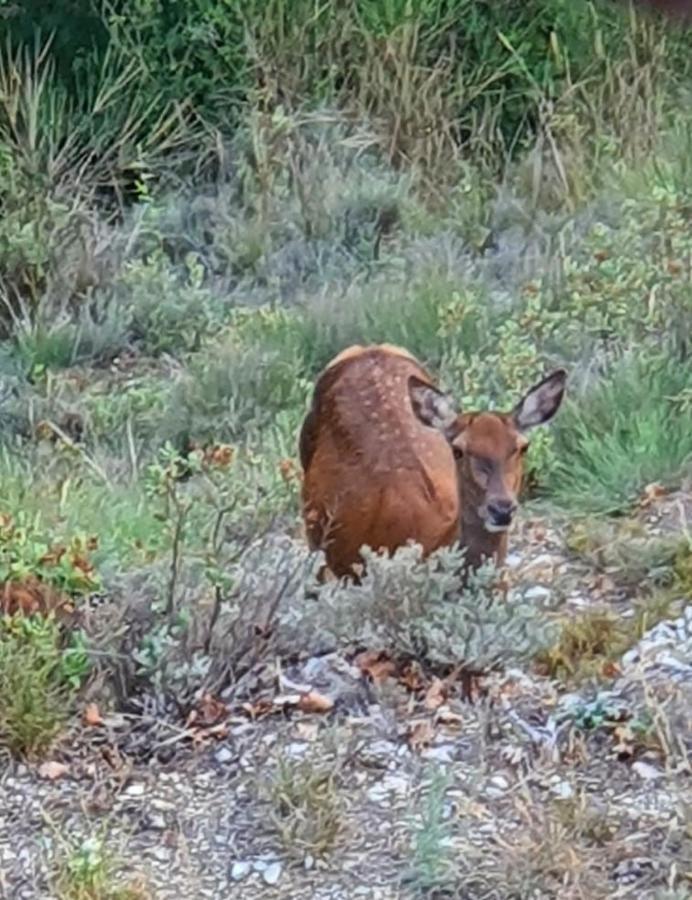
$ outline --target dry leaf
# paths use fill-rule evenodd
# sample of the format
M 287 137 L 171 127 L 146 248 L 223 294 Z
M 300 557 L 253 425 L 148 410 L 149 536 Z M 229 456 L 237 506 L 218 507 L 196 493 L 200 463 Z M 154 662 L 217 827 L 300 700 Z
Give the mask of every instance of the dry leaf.
M 87 726 L 94 727 L 104 725 L 103 720 L 98 707 L 96 703 L 89 703 L 85 708 L 83 715 L 83 721 Z
M 207 692 L 201 698 L 195 707 L 191 710 L 186 723 L 186 727 L 204 728 L 208 729 L 216 725 L 228 717 L 228 711 L 227 705 L 217 698 Z
M 447 693 L 447 685 L 440 679 L 435 677 L 427 691 L 424 700 L 424 704 L 426 708 L 433 710 L 437 709 L 443 704 L 446 699 Z
M 315 691 L 311 691 L 302 695 L 299 700 L 298 706 L 301 711 L 309 713 L 325 713 L 330 711 L 334 705 L 334 701 L 328 697 Z
M 410 662 L 399 676 L 399 681 L 409 690 L 413 692 L 420 690 L 423 686 L 423 680 L 421 675 L 420 668 L 415 662 Z
M 431 743 L 435 735 L 435 731 L 429 720 L 420 720 L 411 724 L 407 734 L 409 745 L 412 750 L 419 750 Z
M 253 720 L 263 717 L 274 711 L 274 703 L 266 697 L 254 702 L 255 703 L 246 702 L 242 704 L 242 710 Z
M 440 706 L 436 713 L 435 720 L 442 724 L 450 726 L 460 726 L 464 721 L 462 715 L 454 711 L 447 706 Z
M 309 742 L 315 741 L 318 735 L 319 727 L 317 723 L 313 721 L 308 722 L 304 721 L 301 721 L 297 723 L 295 731 L 298 739 Z
M 602 666 L 602 676 L 609 678 L 616 678 L 621 674 L 621 670 L 617 663 L 613 661 L 605 661 Z
M 374 683 L 380 683 L 396 674 L 396 664 L 382 651 L 364 651 L 355 658 L 354 662 L 365 676 L 370 678 Z
M 53 781 L 63 777 L 69 773 L 69 766 L 63 763 L 56 761 L 46 761 L 39 766 L 38 770 L 38 774 L 41 778 Z
M 657 500 L 664 496 L 668 493 L 667 489 L 660 483 L 651 483 L 646 485 L 639 500 L 640 507 L 645 508 L 653 504 Z

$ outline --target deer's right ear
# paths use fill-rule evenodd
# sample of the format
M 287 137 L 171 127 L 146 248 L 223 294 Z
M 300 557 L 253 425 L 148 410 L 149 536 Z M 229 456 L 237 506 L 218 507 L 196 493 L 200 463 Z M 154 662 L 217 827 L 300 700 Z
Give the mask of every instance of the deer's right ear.
M 413 376 L 409 380 L 409 392 L 414 412 L 421 422 L 427 426 L 435 428 L 451 439 L 457 431 L 456 426 L 459 414 L 451 397 Z

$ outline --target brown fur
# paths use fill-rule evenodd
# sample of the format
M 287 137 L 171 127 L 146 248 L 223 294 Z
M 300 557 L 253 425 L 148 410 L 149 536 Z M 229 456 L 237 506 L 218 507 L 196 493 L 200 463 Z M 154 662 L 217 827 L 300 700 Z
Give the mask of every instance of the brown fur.
M 527 444 L 512 415 L 486 412 L 458 414 L 443 406 L 438 428 L 430 426 L 445 399 L 431 377 L 406 350 L 389 345 L 349 347 L 330 362 L 317 381 L 311 407 L 301 429 L 299 443 L 300 459 L 304 474 L 302 489 L 303 515 L 309 547 L 324 550 L 328 566 L 336 577 L 351 575 L 360 562 L 359 549 L 364 545 L 391 552 L 411 540 L 421 544 L 425 555 L 459 540 L 467 551 L 467 561 L 475 566 L 488 556 L 501 565 L 506 554 L 507 531 L 490 532 L 485 525 L 489 504 L 504 503 L 513 510 L 521 486 L 523 451 Z

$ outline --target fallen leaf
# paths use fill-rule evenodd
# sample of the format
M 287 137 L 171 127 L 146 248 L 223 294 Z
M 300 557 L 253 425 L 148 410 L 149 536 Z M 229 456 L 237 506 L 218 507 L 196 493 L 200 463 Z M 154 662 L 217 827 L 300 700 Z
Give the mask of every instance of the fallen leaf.
M 254 720 L 267 715 L 273 711 L 275 707 L 273 702 L 265 697 L 253 703 L 249 702 L 243 703 L 241 708 L 250 718 Z
M 296 724 L 296 737 L 307 742 L 313 742 L 317 738 L 319 727 L 317 723 L 313 721 L 307 722 L 305 721 L 301 721 Z
M 621 674 L 621 670 L 617 663 L 613 661 L 607 661 L 603 663 L 601 671 L 603 676 L 607 678 L 616 678 Z
M 84 724 L 93 727 L 103 725 L 103 720 L 98 707 L 96 703 L 89 703 L 85 708 L 83 715 Z
M 330 711 L 334 706 L 334 702 L 331 698 L 319 693 L 316 691 L 311 691 L 302 695 L 297 705 L 301 711 L 309 713 L 325 713 Z
M 447 726 L 460 726 L 464 720 L 462 715 L 443 705 L 438 708 L 435 717 L 435 721 Z
M 364 651 L 355 658 L 354 662 L 365 676 L 370 678 L 374 683 L 380 683 L 396 674 L 396 664 L 382 651 Z
M 439 678 L 435 677 L 432 683 L 425 694 L 424 703 L 425 707 L 432 710 L 438 709 L 445 701 L 447 693 L 447 685 Z
M 412 750 L 419 750 L 431 743 L 435 735 L 435 731 L 429 720 L 420 720 L 411 724 L 407 734 L 409 745 Z
M 227 717 L 229 711 L 227 706 L 222 701 L 207 692 L 200 699 L 194 708 L 191 710 L 186 723 L 186 727 L 209 728 L 216 725 Z
M 423 679 L 418 664 L 411 662 L 406 667 L 399 677 L 399 681 L 410 691 L 415 692 L 419 690 L 423 687 Z
M 41 778 L 53 781 L 63 777 L 69 773 L 69 766 L 63 763 L 56 761 L 46 761 L 39 766 L 38 770 L 38 774 Z
M 653 504 L 658 499 L 666 495 L 668 491 L 661 483 L 650 483 L 644 487 L 643 491 L 640 497 L 639 503 L 640 507 L 645 508 Z

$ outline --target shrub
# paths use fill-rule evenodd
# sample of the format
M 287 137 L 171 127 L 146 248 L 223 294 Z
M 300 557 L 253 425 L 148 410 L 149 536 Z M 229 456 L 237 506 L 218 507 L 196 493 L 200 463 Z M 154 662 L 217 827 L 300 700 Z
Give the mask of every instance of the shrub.
M 36 754 L 46 750 L 71 713 L 75 693 L 88 670 L 88 658 L 82 638 L 74 632 L 66 647 L 55 620 L 48 618 L 28 618 L 19 615 L 0 618 L 0 739 L 15 753 Z
M 537 608 L 518 599 L 507 600 L 494 585 L 494 569 L 487 565 L 471 576 L 466 587 L 462 587 L 460 571 L 464 554 L 455 548 L 442 549 L 423 561 L 421 547 L 414 545 L 399 549 L 391 558 L 363 549 L 362 554 L 367 570 L 361 586 L 333 583 L 321 586 L 316 617 L 321 626 L 338 640 L 362 642 L 368 646 L 386 649 L 398 655 L 413 656 L 443 667 L 462 665 L 469 670 L 485 670 L 518 664 L 529 659 L 552 641 L 553 628 Z

